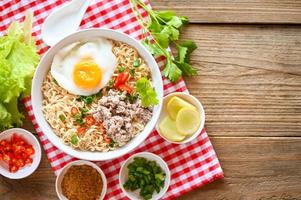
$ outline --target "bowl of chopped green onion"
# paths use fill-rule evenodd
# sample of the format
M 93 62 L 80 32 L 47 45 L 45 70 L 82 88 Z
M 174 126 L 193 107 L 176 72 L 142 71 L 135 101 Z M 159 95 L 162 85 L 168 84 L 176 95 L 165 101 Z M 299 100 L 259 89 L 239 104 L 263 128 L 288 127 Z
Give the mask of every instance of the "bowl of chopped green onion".
M 119 183 L 122 190 L 127 197 L 133 200 L 157 200 L 163 197 L 168 189 L 170 182 L 170 171 L 165 161 L 160 157 L 152 153 L 146 152 L 142 152 L 133 155 L 126 160 L 123 164 L 120 170 L 119 175 Z

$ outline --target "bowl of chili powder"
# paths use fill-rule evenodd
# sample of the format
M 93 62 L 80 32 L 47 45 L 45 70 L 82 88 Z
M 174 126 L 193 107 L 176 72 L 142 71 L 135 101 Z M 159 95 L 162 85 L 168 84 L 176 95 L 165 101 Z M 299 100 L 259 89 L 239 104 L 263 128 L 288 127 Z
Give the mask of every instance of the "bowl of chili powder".
M 105 175 L 99 166 L 91 162 L 82 160 L 78 160 L 68 164 L 62 169 L 57 177 L 56 182 L 56 191 L 58 196 L 60 200 L 100 200 L 104 199 L 106 192 L 107 187 L 107 183 Z

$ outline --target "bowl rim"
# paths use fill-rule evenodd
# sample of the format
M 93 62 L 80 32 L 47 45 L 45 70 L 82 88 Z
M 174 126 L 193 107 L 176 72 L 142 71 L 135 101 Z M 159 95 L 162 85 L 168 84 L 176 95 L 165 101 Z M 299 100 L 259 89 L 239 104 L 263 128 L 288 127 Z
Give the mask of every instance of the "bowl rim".
M 145 158 L 145 155 L 149 155 L 150 157 L 158 159 L 159 161 L 165 168 L 164 170 L 166 174 L 166 179 L 164 187 L 162 189 L 163 193 L 155 198 L 157 199 L 152 198 L 151 200 L 157 200 L 163 197 L 166 193 L 170 185 L 171 177 L 171 173 L 169 168 L 166 162 L 160 156 L 153 153 L 144 151 L 145 152 L 142 152 L 136 153 L 132 155 L 124 161 L 119 171 L 119 185 L 123 193 L 130 199 L 133 199 L 129 196 L 128 191 L 126 191 L 122 184 L 122 173 L 129 161 L 134 158 L 139 156 Z
M 25 168 L 26 172 L 24 171 L 22 172 L 24 173 L 18 173 L 19 171 L 15 173 L 13 173 L 9 172 L 7 169 L 3 169 L 7 172 L 3 173 L 2 174 L 0 170 L 0 174 L 8 178 L 13 179 L 22 179 L 27 177 L 34 173 L 38 167 L 40 163 L 41 159 L 41 148 L 40 144 L 38 140 L 32 133 L 25 129 L 21 128 L 11 128 L 1 132 L 0 135 L 11 135 L 16 132 L 22 136 L 26 135 L 34 140 L 33 144 L 31 144 L 35 149 L 35 156 L 31 165 Z M 4 168 L 2 167 L 1 167 L 2 169 Z
M 63 173 L 64 172 L 72 166 L 75 165 L 88 165 L 92 167 L 97 170 L 97 171 L 101 176 L 103 182 L 103 186 L 101 194 L 99 200 L 105 199 L 103 198 L 105 197 L 107 190 L 107 179 L 102 169 L 96 164 L 92 162 L 85 160 L 76 160 L 67 164 L 61 169 L 56 177 L 55 186 L 56 191 L 57 195 L 58 196 L 60 200 L 62 200 L 62 198 L 60 197 L 65 196 L 61 193 L 59 193 L 58 189 L 59 185 L 58 181 L 61 176 L 63 176 L 62 172 Z
M 180 95 L 186 96 L 188 99 L 192 99 L 199 107 L 201 109 L 197 109 L 200 111 L 201 121 L 200 125 L 197 131 L 193 134 L 187 138 L 182 141 L 176 142 L 177 141 L 172 141 L 164 137 L 161 133 L 159 128 L 160 118 L 162 121 L 161 116 L 164 111 L 165 113 L 164 108 L 161 110 L 160 116 L 155 127 L 159 135 L 166 141 L 170 143 L 177 144 L 182 144 L 189 143 L 200 135 L 205 126 L 205 111 L 201 102 L 194 96 L 188 93 L 184 92 L 173 92 L 163 97 L 163 100 L 162 107 L 165 103 L 165 101 L 173 96 L 176 96 L 181 98 Z
M 91 28 L 80 30 L 62 39 L 48 50 L 42 57 L 33 77 L 32 86 L 32 92 L 31 92 L 33 112 L 38 125 L 41 130 L 47 137 L 52 144 L 67 154 L 79 159 L 97 161 L 110 160 L 125 155 L 140 145 L 150 134 L 154 130 L 162 108 L 163 98 L 163 81 L 161 77 L 161 73 L 157 63 L 154 58 L 146 48 L 137 40 L 131 36 L 117 30 L 102 28 Z M 125 42 L 133 46 L 146 61 L 150 68 L 151 68 L 152 74 L 156 79 L 151 81 L 158 87 L 156 89 L 159 101 L 159 104 L 155 106 L 155 111 L 150 120 L 143 131 L 139 133 L 124 146 L 112 151 L 107 152 L 93 151 L 83 151 L 75 149 L 63 143 L 59 137 L 54 132 L 47 122 L 41 110 L 40 102 L 41 102 L 38 92 L 41 88 L 42 83 L 39 83 L 39 79 L 40 73 L 44 73 L 42 64 L 47 61 L 62 47 L 77 41 L 85 41 L 94 40 L 87 37 L 88 34 L 94 37 L 103 37 L 109 39 Z M 49 65 L 47 69 L 51 69 Z

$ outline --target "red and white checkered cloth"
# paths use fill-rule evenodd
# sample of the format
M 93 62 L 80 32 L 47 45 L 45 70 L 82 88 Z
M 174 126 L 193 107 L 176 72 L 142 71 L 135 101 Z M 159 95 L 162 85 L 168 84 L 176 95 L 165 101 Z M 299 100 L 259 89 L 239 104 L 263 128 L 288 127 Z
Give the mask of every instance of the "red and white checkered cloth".
M 98 163 L 105 173 L 108 180 L 108 187 L 106 199 L 127 199 L 119 187 L 118 176 L 121 165 L 129 156 L 135 153 L 143 151 L 152 152 L 162 157 L 167 163 L 171 172 L 171 183 L 168 191 L 165 195 L 163 199 L 173 199 L 185 193 L 210 182 L 223 177 L 223 172 L 212 145 L 204 128 L 199 137 L 190 143 L 181 145 L 171 144 L 162 139 L 155 130 L 151 134 L 140 146 L 130 153 L 119 158 Z M 128 0 L 94 0 L 89 7 L 80 26 L 81 29 L 95 27 L 104 27 L 114 29 L 118 29 L 138 39 L 141 39 L 141 28 L 132 11 L 131 6 Z M 2 0 L 0 3 L 0 33 L 3 35 L 10 23 L 15 20 L 23 20 L 25 10 L 32 10 L 34 14 L 33 34 L 37 42 L 38 48 L 41 55 L 49 49 L 41 40 L 41 25 L 46 17 L 58 6 L 62 5 L 66 0 Z M 57 174 L 62 167 L 68 163 L 76 159 L 64 153 L 58 149 L 49 141 L 36 122 L 32 110 L 30 96 L 23 99 L 25 106 L 41 141 L 53 170 Z M 180 80 L 177 84 L 173 84 L 163 77 L 164 89 L 164 95 L 177 91 L 188 92 L 183 80 Z M 160 68 L 164 63 L 164 59 L 157 59 Z M 142 10 L 140 10 L 143 17 L 147 17 L 147 13 Z

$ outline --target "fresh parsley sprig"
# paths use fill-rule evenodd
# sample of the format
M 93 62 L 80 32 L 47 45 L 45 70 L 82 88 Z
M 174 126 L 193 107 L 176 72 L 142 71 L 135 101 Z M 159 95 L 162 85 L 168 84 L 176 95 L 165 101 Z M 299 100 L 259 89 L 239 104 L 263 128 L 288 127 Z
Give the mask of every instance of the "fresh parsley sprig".
M 147 78 L 143 77 L 136 82 L 136 90 L 141 100 L 141 103 L 143 107 L 148 107 L 153 105 L 157 105 L 159 102 L 157 98 L 157 94 L 155 90 L 153 88 L 150 81 Z
M 190 55 L 197 47 L 193 41 L 189 40 L 182 42 L 178 42 L 180 33 L 180 29 L 184 24 L 188 23 L 188 18 L 181 16 L 176 16 L 175 11 L 155 11 L 151 9 L 140 0 L 130 0 L 134 12 L 142 28 L 143 41 L 142 42 L 149 50 L 154 56 L 164 56 L 166 59 L 166 64 L 163 71 L 164 76 L 173 82 L 177 82 L 182 75 L 189 76 L 196 75 L 197 71 L 194 67 L 190 65 Z M 173 57 L 172 53 L 166 49 L 170 44 L 174 44 L 177 50 L 177 56 Z M 147 21 L 143 18 L 141 14 L 138 10 L 139 6 L 147 12 L 149 16 Z M 147 37 L 150 33 L 154 39 L 153 42 Z

